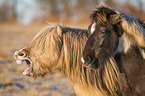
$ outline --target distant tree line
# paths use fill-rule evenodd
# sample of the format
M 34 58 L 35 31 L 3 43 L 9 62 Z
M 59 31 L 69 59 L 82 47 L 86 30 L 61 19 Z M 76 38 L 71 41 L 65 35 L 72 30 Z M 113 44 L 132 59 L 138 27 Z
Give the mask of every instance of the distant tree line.
M 88 18 L 88 16 L 93 9 L 95 9 L 96 5 L 100 4 L 102 1 L 105 5 L 106 4 L 115 8 L 117 8 L 118 4 L 119 4 L 119 0 L 3 0 L 3 2 L 0 2 L 0 23 L 7 21 L 18 21 L 19 23 L 20 19 L 22 22 L 26 21 L 31 22 L 35 20 L 37 21 L 41 21 L 41 19 L 46 18 L 55 18 L 62 21 L 68 19 L 72 20 L 74 22 L 79 22 L 83 17 L 84 19 L 86 15 Z M 134 12 L 138 15 L 143 17 L 144 15 L 141 14 L 143 14 L 143 4 L 142 0 L 137 0 L 138 8 L 136 8 L 130 5 L 130 1 L 132 0 L 126 0 L 124 7 L 121 7 L 132 12 Z M 139 15 L 140 13 L 141 15 Z M 27 21 L 26 19 L 27 17 Z

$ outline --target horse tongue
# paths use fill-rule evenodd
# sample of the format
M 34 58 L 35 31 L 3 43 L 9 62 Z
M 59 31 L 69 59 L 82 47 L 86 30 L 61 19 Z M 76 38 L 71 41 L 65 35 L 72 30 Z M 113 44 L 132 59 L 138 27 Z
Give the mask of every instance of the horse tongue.
M 29 68 L 31 67 L 28 67 L 24 70 L 23 75 L 28 75 L 29 73 Z

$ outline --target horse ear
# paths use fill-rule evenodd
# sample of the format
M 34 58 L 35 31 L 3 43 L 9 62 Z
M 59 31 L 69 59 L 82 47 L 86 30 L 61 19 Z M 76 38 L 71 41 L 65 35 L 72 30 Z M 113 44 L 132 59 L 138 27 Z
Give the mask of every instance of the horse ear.
M 121 21 L 122 17 L 123 17 L 124 13 L 120 13 L 122 14 L 115 14 L 111 15 L 111 19 L 114 24 L 115 24 Z
M 62 36 L 62 29 L 60 25 L 58 25 L 57 28 L 57 32 L 59 36 Z

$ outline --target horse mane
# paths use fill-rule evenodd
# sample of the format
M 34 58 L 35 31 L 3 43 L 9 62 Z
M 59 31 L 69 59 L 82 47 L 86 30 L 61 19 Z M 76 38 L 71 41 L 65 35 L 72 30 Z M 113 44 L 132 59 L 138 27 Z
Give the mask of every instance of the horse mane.
M 135 42 L 138 46 L 143 47 L 145 47 L 145 28 L 144 30 L 145 26 L 145 23 L 144 25 L 143 20 L 141 20 L 138 18 L 137 18 L 133 15 L 129 13 L 125 12 L 123 12 L 119 10 L 109 7 L 107 7 L 113 10 L 117 13 L 125 13 L 122 19 L 122 21 L 121 25 L 126 34 L 131 38 L 132 38 L 133 42 Z
M 86 68 L 82 65 L 81 58 L 84 46 L 84 45 L 87 39 L 86 35 L 82 32 L 78 33 L 77 31 L 77 34 L 73 32 L 70 32 L 66 34 L 62 34 L 64 35 L 63 40 L 63 54 L 61 54 L 62 57 L 60 58 L 65 58 L 60 60 L 63 60 L 58 62 L 63 62 L 58 66 L 61 66 L 61 71 L 68 76 L 69 79 L 75 83 L 80 83 L 87 88 L 91 88 L 93 91 L 95 88 L 95 93 L 99 95 L 100 96 L 112 94 L 112 95 L 116 95 L 116 91 L 118 90 L 118 70 L 115 60 L 112 58 L 110 58 L 110 62 L 109 60 L 104 68 L 104 70 L 99 69 L 95 70 L 93 70 Z M 89 89 L 90 90 L 85 90 L 87 91 L 91 90 Z M 107 89 L 107 91 L 105 90 L 104 89 Z M 83 41 L 84 43 L 82 43 Z M 104 87 L 105 84 L 105 88 Z M 82 88 L 84 88 L 83 86 Z M 90 94 L 92 94 L 91 92 Z
M 38 72 L 43 71 L 40 73 L 47 73 L 55 69 L 59 70 L 64 74 L 76 85 L 81 86 L 80 90 L 85 90 L 82 92 L 88 92 L 90 96 L 97 95 L 99 96 L 116 95 L 118 90 L 119 90 L 119 78 L 118 74 L 119 74 L 118 68 L 115 61 L 113 57 L 111 58 L 110 59 L 104 67 L 105 68 L 101 69 L 94 70 L 84 67 L 81 61 L 81 58 L 84 46 L 86 41 L 88 37 L 88 31 L 84 29 L 85 30 L 79 29 L 66 27 L 61 25 L 57 25 L 51 24 L 47 26 L 36 35 L 30 44 L 29 43 L 28 49 L 29 49 L 33 48 L 30 51 L 32 57 L 35 58 L 33 66 L 33 69 L 36 75 L 39 75 L 39 73 L 35 72 L 35 68 L 36 69 L 40 70 Z M 58 26 L 60 31 L 60 28 L 62 33 L 61 36 L 58 31 Z M 56 53 L 55 55 L 51 56 L 52 53 Z M 57 58 L 57 60 L 55 61 L 52 60 Z M 40 65 L 36 62 L 36 61 L 40 63 Z M 50 60 L 54 62 L 51 62 L 49 60 Z
M 132 17 L 128 15 L 124 15 L 124 17 L 122 21 L 122 27 L 126 33 L 126 35 L 127 33 L 129 37 L 131 37 L 134 42 L 138 44 L 136 45 L 139 45 L 141 47 L 145 47 L 145 31 L 143 27 L 139 22 L 137 19 L 132 16 Z
M 116 12 L 112 10 L 111 10 L 107 7 L 103 5 L 99 5 L 101 6 L 97 6 L 97 7 L 93 12 L 90 17 L 91 21 L 94 22 L 94 21 L 97 22 L 98 25 L 101 23 L 108 21 L 108 17 L 109 19 L 108 15 L 112 14 L 116 14 Z
M 122 21 L 121 25 L 124 31 L 125 31 L 125 35 L 130 38 L 132 38 L 128 41 L 129 45 L 131 44 L 135 44 L 133 43 L 137 44 L 141 54 L 145 60 L 145 25 L 144 21 L 139 18 L 136 18 L 132 15 L 128 13 L 125 13 L 122 19 Z M 124 13 L 119 10 L 115 10 L 117 9 L 109 8 L 111 9 L 118 13 Z

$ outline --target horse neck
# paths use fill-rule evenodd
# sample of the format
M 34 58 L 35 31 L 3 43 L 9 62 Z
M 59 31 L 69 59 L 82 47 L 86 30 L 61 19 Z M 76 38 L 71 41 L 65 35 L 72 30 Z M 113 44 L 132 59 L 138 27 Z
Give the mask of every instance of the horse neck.
M 124 91 L 125 88 L 125 93 L 123 90 L 124 95 L 125 94 L 127 95 L 125 96 L 129 96 L 127 94 L 131 95 L 131 94 L 135 94 L 136 93 L 135 89 L 137 86 L 141 86 L 143 84 L 142 81 L 145 82 L 142 80 L 144 80 L 143 78 L 144 74 L 145 70 L 144 72 L 145 64 L 145 58 L 144 60 L 140 52 L 140 48 L 136 45 L 131 45 L 129 49 L 124 53 L 123 52 L 119 53 L 117 53 L 114 57 L 117 63 L 119 69 L 123 76 L 121 78 L 123 82 L 122 81 L 121 86 Z M 140 87 L 139 90 L 141 90 Z
M 117 76 L 114 76 L 119 72 L 115 72 L 118 70 L 115 66 L 115 64 L 111 64 L 114 62 L 112 60 L 108 62 L 107 66 L 105 66 L 105 68 L 101 73 L 101 70 L 97 70 L 95 71 L 90 69 L 84 68 L 81 62 L 81 56 L 83 49 L 84 45 L 83 45 L 81 40 L 79 39 L 81 41 L 77 41 L 80 42 L 78 46 L 77 43 L 70 42 L 71 45 L 67 44 L 62 46 L 65 47 L 67 46 L 67 51 L 64 47 L 62 51 L 64 53 L 61 58 L 63 58 L 61 67 L 61 71 L 74 83 L 74 87 L 76 91 L 77 89 L 77 94 L 83 94 L 83 96 L 89 96 L 87 95 L 91 94 L 91 96 L 108 96 L 110 94 L 116 94 L 117 87 Z M 108 76 L 107 72 L 112 72 L 108 78 Z M 102 78 L 105 83 L 105 89 L 103 83 L 101 79 Z M 116 79 L 111 81 L 109 77 Z M 87 39 L 85 36 L 85 40 Z M 64 42 L 64 44 L 66 43 L 68 42 Z M 104 76 L 103 78 L 100 76 Z M 109 90 L 110 92 L 107 91 Z M 76 47 L 76 51 L 75 49 Z M 104 75 L 101 75 L 102 74 Z
M 63 35 L 63 45 L 62 47 L 60 61 L 61 61 L 60 68 L 63 73 L 69 77 L 67 78 L 74 79 L 72 78 L 77 77 L 78 74 L 82 74 L 80 72 L 82 68 L 81 56 L 82 54 L 83 48 L 85 43 L 82 42 L 86 42 L 87 37 L 85 33 L 86 32 L 80 33 L 82 35 L 78 35 L 78 33 L 73 32 L 69 32 Z

